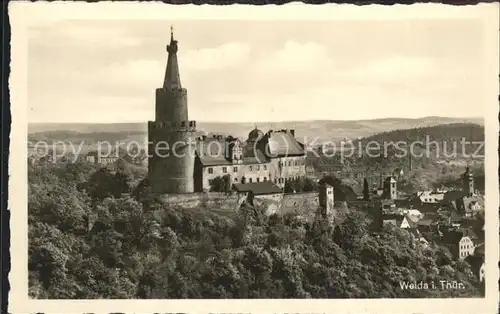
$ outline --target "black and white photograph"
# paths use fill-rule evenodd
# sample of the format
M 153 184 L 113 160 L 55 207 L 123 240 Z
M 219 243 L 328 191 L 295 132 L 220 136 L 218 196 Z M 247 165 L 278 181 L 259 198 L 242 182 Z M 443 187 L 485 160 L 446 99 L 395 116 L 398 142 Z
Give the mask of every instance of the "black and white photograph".
M 34 303 L 57 309 L 56 300 L 86 300 L 81 311 L 90 311 L 93 301 L 112 300 L 118 304 L 131 300 L 247 300 L 234 308 L 265 300 L 298 305 L 297 310 L 314 310 L 314 300 L 321 300 L 324 311 L 345 299 L 360 299 L 360 308 L 369 308 L 369 299 L 428 299 L 418 304 L 433 310 L 432 301 L 441 302 L 436 311 L 465 302 L 485 312 L 498 306 L 498 177 L 494 170 L 498 167 L 498 3 L 461 7 L 428 5 L 358 8 L 346 5 L 318 7 L 297 3 L 279 8 L 240 6 L 223 8 L 111 2 L 95 4 L 28 3 L 12 7 L 13 46 L 23 47 L 16 60 L 26 69 L 12 67 L 13 116 L 13 125 L 11 164 L 11 184 L 19 188 L 13 204 L 12 239 L 21 241 L 13 253 L 13 271 L 22 278 L 14 304 L 20 309 L 34 309 Z

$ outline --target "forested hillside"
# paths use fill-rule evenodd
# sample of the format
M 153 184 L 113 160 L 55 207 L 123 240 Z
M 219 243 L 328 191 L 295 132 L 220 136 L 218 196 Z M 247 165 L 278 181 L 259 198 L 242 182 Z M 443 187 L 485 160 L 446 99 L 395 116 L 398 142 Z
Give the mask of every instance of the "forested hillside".
M 260 211 L 245 207 L 231 213 L 222 213 L 216 210 L 177 210 L 157 201 L 145 202 L 141 173 L 131 173 L 126 167 L 115 172 L 84 164 L 52 165 L 29 168 L 29 293 L 31 297 L 64 299 L 69 298 L 93 299 L 98 298 L 355 298 L 480 296 L 478 285 L 466 262 L 452 260 L 448 250 L 432 245 L 428 248 L 421 247 L 406 231 L 390 229 L 378 234 L 372 234 L 370 217 L 358 210 L 349 210 L 338 225 L 323 221 L 309 222 L 292 215 L 282 217 L 275 215 L 266 218 Z M 457 281 L 465 284 L 465 290 L 401 290 L 400 282 L 436 281 L 440 280 Z
M 398 188 L 407 192 L 414 192 L 418 190 L 429 189 L 443 185 L 453 187 L 461 187 L 460 177 L 467 166 L 471 167 L 476 178 L 477 188 L 484 189 L 484 146 L 479 143 L 484 143 L 484 127 L 476 124 L 465 124 L 459 123 L 404 130 L 398 130 L 377 134 L 369 137 L 354 141 L 352 145 L 345 145 L 345 147 L 354 147 L 353 152 L 338 152 L 332 157 L 321 156 L 313 162 L 317 165 L 325 164 L 338 165 L 343 178 L 351 178 L 351 184 L 357 191 L 361 189 L 364 176 L 368 177 L 371 184 L 378 184 L 381 175 L 385 177 L 403 169 L 404 174 L 399 179 Z M 464 137 L 466 143 L 464 151 L 462 144 Z M 476 155 L 472 159 L 471 154 Z M 360 178 L 355 176 L 361 174 Z M 471 141 L 476 144 L 469 144 Z

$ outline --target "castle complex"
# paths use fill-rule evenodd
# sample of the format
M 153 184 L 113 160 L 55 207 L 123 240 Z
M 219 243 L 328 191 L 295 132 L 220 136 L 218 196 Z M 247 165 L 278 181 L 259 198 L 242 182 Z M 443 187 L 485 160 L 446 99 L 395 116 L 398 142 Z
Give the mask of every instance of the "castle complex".
M 239 184 L 265 182 L 281 187 L 289 181 L 306 177 L 305 160 L 306 156 L 304 145 L 296 140 L 294 130 L 270 130 L 266 134 L 256 128 L 250 132 L 246 141 L 242 141 L 237 138 L 218 136 L 209 137 L 203 136 L 196 137 L 196 121 L 190 121 L 188 117 L 187 90 L 182 87 L 177 57 L 178 43 L 171 34 L 170 43 L 167 47 L 168 59 L 162 88 L 156 89 L 156 110 L 155 121 L 148 121 L 148 139 L 149 145 L 148 176 L 153 193 L 189 193 L 209 191 L 213 180 L 218 177 L 224 177 L 232 184 Z

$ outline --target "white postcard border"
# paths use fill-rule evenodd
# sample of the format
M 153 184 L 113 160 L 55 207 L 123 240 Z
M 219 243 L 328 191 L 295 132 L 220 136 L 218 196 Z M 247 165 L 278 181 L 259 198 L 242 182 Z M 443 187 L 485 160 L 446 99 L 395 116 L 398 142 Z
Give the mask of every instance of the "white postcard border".
M 435 4 L 400 5 L 390 6 L 319 5 L 315 6 L 296 3 L 279 6 L 259 6 L 241 5 L 223 6 L 167 5 L 159 3 L 134 3 L 102 2 L 98 3 L 38 2 L 10 2 L 9 13 L 12 32 L 11 45 L 11 73 L 9 84 L 11 95 L 11 111 L 12 117 L 9 165 L 9 208 L 11 215 L 11 270 L 9 277 L 11 288 L 9 295 L 9 312 L 16 313 L 40 312 L 45 313 L 123 312 L 127 313 L 180 312 L 200 313 L 231 312 L 343 312 L 358 313 L 362 312 L 399 313 L 405 312 L 460 313 L 491 313 L 498 308 L 498 231 L 499 190 L 497 173 L 498 165 L 498 77 L 491 77 L 491 100 L 485 118 L 486 160 L 485 170 L 486 176 L 486 268 L 487 280 L 486 297 L 482 299 L 399 299 L 299 300 L 295 299 L 279 300 L 77 300 L 32 300 L 28 298 L 27 265 L 28 230 L 27 221 L 27 150 L 26 146 L 27 130 L 27 74 L 28 28 L 31 23 L 67 19 L 160 19 L 164 20 L 197 19 L 262 19 L 287 20 L 336 19 L 400 19 L 415 18 L 430 19 L 478 18 L 484 21 L 484 30 L 485 42 L 489 47 L 485 49 L 484 66 L 499 69 L 498 58 L 499 54 L 498 33 L 499 7 L 497 3 L 458 7 Z M 29 20 L 22 17 L 27 10 L 38 11 L 37 17 Z M 99 10 L 87 14 L 91 6 L 98 6 Z M 168 6 L 169 15 L 165 15 L 164 6 Z

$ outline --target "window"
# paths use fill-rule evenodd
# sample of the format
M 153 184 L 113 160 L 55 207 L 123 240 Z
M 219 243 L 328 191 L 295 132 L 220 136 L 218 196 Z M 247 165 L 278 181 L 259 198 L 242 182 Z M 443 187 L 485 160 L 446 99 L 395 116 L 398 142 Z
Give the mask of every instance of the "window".
M 234 179 L 235 182 L 238 182 L 238 178 L 236 176 Z
M 252 166 L 249 166 L 249 171 L 252 171 Z
M 212 185 L 213 180 L 211 179 L 208 180 L 210 186 L 211 185 Z
M 264 181 L 267 181 L 267 177 L 264 177 Z
M 249 183 L 252 183 L 252 178 L 249 178 Z
M 241 153 L 239 156 L 240 161 L 242 158 L 243 160 L 243 155 Z
M 227 167 L 222 167 L 223 173 L 227 173 Z
M 208 172 L 209 174 L 213 174 L 213 168 L 208 168 Z
M 260 178 L 259 177 L 256 179 L 258 183 L 259 181 L 260 183 Z
M 260 166 L 257 166 L 256 169 L 258 172 L 260 170 Z
M 263 165 L 264 170 L 267 170 L 267 165 Z
M 233 172 L 238 172 L 238 167 L 233 167 Z
M 276 183 L 278 183 L 278 179 L 275 178 L 274 181 Z

